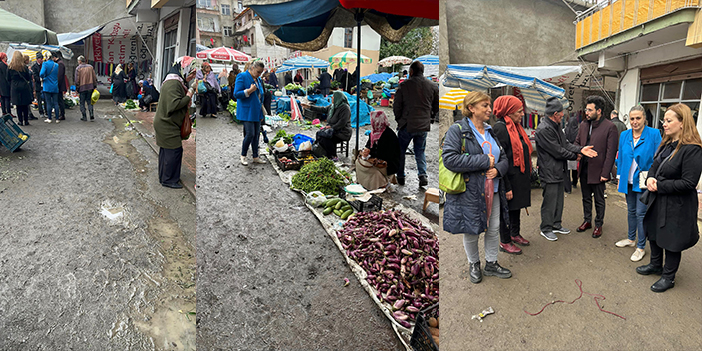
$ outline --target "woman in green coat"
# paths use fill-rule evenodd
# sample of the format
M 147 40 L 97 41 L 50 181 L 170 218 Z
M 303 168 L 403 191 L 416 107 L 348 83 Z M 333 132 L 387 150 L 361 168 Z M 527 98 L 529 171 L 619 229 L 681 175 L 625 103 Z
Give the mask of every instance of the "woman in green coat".
M 162 186 L 173 188 L 183 188 L 179 183 L 183 152 L 181 136 L 181 127 L 187 117 L 189 119 L 189 110 L 191 103 L 191 98 L 195 92 L 194 86 L 188 87 L 188 82 L 193 81 L 196 70 L 193 58 L 185 57 L 176 61 L 176 62 L 169 72 L 162 84 L 158 107 L 154 119 L 154 127 L 157 144 L 160 148 L 159 155 L 159 181 Z

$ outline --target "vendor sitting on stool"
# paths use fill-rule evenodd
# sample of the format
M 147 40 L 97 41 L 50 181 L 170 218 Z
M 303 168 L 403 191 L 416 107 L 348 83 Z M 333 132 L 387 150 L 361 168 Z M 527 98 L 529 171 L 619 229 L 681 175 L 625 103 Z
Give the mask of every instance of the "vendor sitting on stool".
M 352 129 L 350 121 L 351 113 L 350 106 L 344 93 L 340 91 L 335 91 L 332 96 L 332 105 L 326 107 L 312 106 L 307 104 L 303 104 L 304 108 L 310 109 L 316 112 L 326 113 L 328 117 L 327 120 L 327 126 L 318 131 L 315 138 L 325 151 L 327 157 L 337 160 L 336 148 L 336 144 L 350 140 L 352 135 Z
M 372 130 L 370 137 L 360 155 L 356 160 L 356 172 L 357 182 L 363 186 L 366 190 L 373 190 L 387 186 L 389 176 L 394 176 L 398 170 L 400 159 L 400 145 L 398 137 L 390 127 L 387 117 L 383 111 L 374 111 L 370 113 Z

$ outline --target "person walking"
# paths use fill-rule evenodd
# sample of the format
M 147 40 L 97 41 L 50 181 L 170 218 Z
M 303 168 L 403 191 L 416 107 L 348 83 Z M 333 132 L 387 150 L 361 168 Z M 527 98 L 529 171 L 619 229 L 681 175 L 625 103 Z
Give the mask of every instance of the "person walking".
M 53 111 L 56 123 L 60 123 L 59 117 L 60 109 L 58 103 L 59 96 L 58 77 L 58 65 L 51 57 L 57 53 L 52 52 L 50 57 L 42 65 L 40 76 L 43 80 L 43 92 L 47 105 L 46 116 L 45 123 L 52 123 L 52 111 Z
M 529 139 L 521 124 L 524 113 L 523 103 L 516 96 L 506 95 L 497 98 L 494 103 L 494 113 L 497 121 L 492 128 L 505 153 L 509 165 L 507 174 L 500 179 L 504 184 L 509 212 L 509 223 L 501 221 L 500 232 L 500 251 L 512 254 L 521 254 L 523 250 L 513 244 L 515 243 L 526 247 L 531 243 L 520 235 L 521 223 L 520 219 L 521 209 L 531 206 L 531 171 L 532 167 L 531 160 L 532 147 Z
M 200 116 L 205 117 L 210 116 L 214 118 L 217 113 L 217 97 L 221 90 L 216 74 L 213 72 L 210 63 L 204 62 L 201 69 L 197 70 L 196 77 L 197 81 L 203 81 L 207 91 L 198 95 L 200 99 L 201 103 Z
M 616 242 L 615 247 L 637 247 L 631 257 L 631 261 L 638 262 L 644 257 L 646 238 L 643 221 L 647 206 L 639 200 L 645 188 L 641 189 L 639 179 L 642 172 L 647 173 L 653 162 L 653 157 L 661 142 L 660 133 L 656 129 L 646 126 L 645 111 L 641 105 L 636 105 L 629 111 L 629 119 L 632 129 L 624 131 L 620 136 L 617 159 L 616 157 L 617 174 L 620 180 L 618 187 L 619 192 L 625 194 L 628 213 L 628 238 Z M 638 241 L 636 240 L 638 231 Z
M 694 246 L 699 241 L 699 232 L 697 223 L 698 199 L 696 187 L 702 172 L 702 143 L 690 108 L 686 105 L 678 103 L 669 107 L 665 113 L 663 121 L 665 134 L 655 156 L 646 181 L 649 198 L 647 210 L 644 219 L 644 230 L 648 238 L 651 251 L 650 264 L 635 268 L 640 275 L 661 274 L 661 278 L 650 287 L 653 292 L 663 292 L 675 286 L 675 277 L 681 261 L 681 252 Z
M 86 110 L 86 103 L 90 116 L 90 120 L 94 121 L 94 113 L 92 101 L 92 93 L 97 87 L 97 79 L 96 74 L 92 66 L 87 64 L 85 59 L 82 55 L 77 58 L 79 66 L 76 68 L 74 80 L 79 96 L 80 109 L 82 116 L 81 121 L 87 121 Z
M 469 279 L 473 284 L 481 283 L 483 274 L 479 253 L 478 243 L 480 234 L 484 232 L 484 248 L 486 264 L 484 270 L 484 275 L 506 279 L 512 276 L 511 271 L 500 266 L 497 261 L 499 242 L 499 230 L 501 221 L 508 221 L 507 202 L 502 179 L 506 175 L 509 168 L 509 162 L 490 126 L 486 122 L 491 118 L 490 96 L 478 91 L 473 91 L 465 97 L 462 113 L 465 117 L 450 127 L 446 134 L 442 151 L 444 167 L 453 172 L 461 173 L 466 182 L 466 191 L 458 194 L 447 194 L 444 206 L 443 229 L 451 234 L 463 234 L 463 243 L 470 266 Z M 494 183 L 492 205 L 488 204 L 486 197 L 486 179 L 492 179 Z
M 263 72 L 265 67 L 262 61 L 255 61 L 250 65 L 248 70 L 237 75 L 235 84 L 234 93 L 237 100 L 237 107 L 236 116 L 238 120 L 243 122 L 244 126 L 245 132 L 240 159 L 241 165 L 248 165 L 246 157 L 250 146 L 252 148 L 253 160 L 254 163 L 262 164 L 267 163 L 259 158 L 259 139 L 261 124 L 261 120 L 264 119 L 263 110 L 263 83 L 260 77 Z
M 321 91 L 322 95 L 326 97 L 328 95 L 331 88 L 331 84 L 332 76 L 328 73 L 326 69 L 322 69 L 322 73 L 321 74 L 318 78 L 319 82 L 319 87 Z
M 45 118 L 45 100 L 43 95 L 42 86 L 42 82 L 40 76 L 42 65 L 44 61 L 44 57 L 42 52 L 38 51 L 36 54 L 36 62 L 31 66 L 31 70 L 33 77 L 34 88 L 33 89 L 36 101 L 37 101 L 40 118 L 43 119 Z M 30 116 L 30 120 L 33 119 L 38 119 Z
M 581 125 L 575 142 L 576 146 L 587 145 L 592 145 L 598 156 L 591 159 L 587 158 L 581 159 L 579 165 L 584 221 L 575 231 L 582 232 L 592 228 L 592 204 L 594 195 L 596 214 L 592 238 L 601 238 L 606 206 L 605 195 L 606 182 L 611 179 L 611 172 L 617 152 L 619 133 L 615 125 L 608 119 L 603 117 L 603 111 L 605 107 L 605 100 L 602 96 L 593 95 L 586 99 L 585 119 Z
M 8 78 L 8 71 L 7 56 L 5 52 L 0 52 L 0 104 L 2 107 L 2 114 L 4 115 L 11 114 L 11 89 L 10 84 Z
M 564 234 L 570 234 L 570 230 L 562 226 L 562 217 L 564 201 L 564 181 L 568 181 L 566 161 L 580 159 L 582 154 L 587 157 L 596 157 L 597 153 L 592 146 L 580 147 L 567 142 L 564 134 L 560 126 L 563 116 L 563 104 L 555 97 L 547 99 L 545 111 L 547 117 L 539 123 L 535 135 L 537 154 L 537 164 L 540 182 L 543 189 L 542 194 L 540 234 L 549 241 L 554 241 L 558 239 L 555 233 Z
M 111 76 L 112 86 L 112 95 L 115 105 L 125 102 L 127 98 L 126 91 L 126 85 L 125 81 L 127 77 L 123 71 L 121 64 L 118 64 Z
M 393 110 L 398 126 L 398 136 L 400 143 L 400 164 L 398 169 L 397 178 L 399 185 L 405 185 L 405 154 L 410 142 L 413 142 L 415 158 L 417 165 L 419 183 L 420 187 L 428 185 L 425 154 L 427 133 L 430 131 L 431 117 L 439 111 L 438 85 L 424 78 L 424 65 L 418 61 L 414 61 L 410 67 L 410 78 L 398 86 L 395 94 Z
M 65 73 L 66 69 L 64 62 L 62 60 L 62 55 L 58 50 L 52 57 L 58 65 L 58 87 L 59 89 L 58 104 L 60 111 L 60 115 L 59 120 L 65 120 L 65 103 L 64 98 L 65 94 L 68 89 L 67 80 Z
M 179 183 L 182 163 L 183 151 L 181 133 L 182 123 L 190 123 L 189 110 L 192 97 L 195 91 L 196 80 L 188 89 L 188 83 L 192 81 L 195 76 L 196 67 L 192 58 L 186 57 L 178 60 L 170 69 L 162 84 L 160 100 L 153 123 L 157 145 L 160 147 L 158 164 L 159 176 L 159 181 L 162 186 L 172 188 L 183 188 L 182 184 Z
M 18 123 L 20 126 L 29 125 L 29 106 L 32 101 L 32 89 L 31 84 L 32 76 L 25 62 L 25 56 L 19 51 L 15 51 L 7 71 L 7 76 L 11 89 L 11 103 L 17 107 Z

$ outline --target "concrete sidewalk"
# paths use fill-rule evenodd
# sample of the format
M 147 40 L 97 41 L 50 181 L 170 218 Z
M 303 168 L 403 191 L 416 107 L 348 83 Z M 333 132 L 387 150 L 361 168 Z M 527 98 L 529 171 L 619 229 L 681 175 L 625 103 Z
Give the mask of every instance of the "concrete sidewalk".
M 194 196 L 196 195 L 195 184 L 196 180 L 195 176 L 196 170 L 196 128 L 193 128 L 192 133 L 189 139 L 183 141 L 183 158 L 181 172 L 181 181 L 184 187 Z M 134 127 L 142 136 L 152 149 L 158 154 L 159 148 L 156 144 L 154 128 L 153 123 L 155 112 L 142 112 L 138 110 L 126 110 L 120 106 L 119 109 L 122 115 L 131 122 Z

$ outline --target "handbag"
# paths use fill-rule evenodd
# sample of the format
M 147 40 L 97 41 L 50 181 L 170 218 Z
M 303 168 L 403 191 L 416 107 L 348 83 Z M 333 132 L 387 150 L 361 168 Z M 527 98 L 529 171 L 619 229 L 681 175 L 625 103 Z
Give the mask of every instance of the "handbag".
M 462 193 L 466 191 L 466 181 L 463 177 L 463 173 L 454 172 L 448 169 L 444 166 L 442 152 L 443 154 L 443 150 L 440 151 L 439 176 L 439 188 L 443 191 L 448 194 L 458 194 Z M 465 155 L 465 138 L 461 136 L 462 140 L 462 144 L 461 153 Z M 460 124 L 456 123 L 461 131 L 462 129 Z
M 318 139 L 320 137 L 330 139 L 334 136 L 333 135 L 334 129 L 330 127 L 331 128 L 326 128 L 321 130 L 316 133 Z
M 153 99 L 152 95 L 147 95 L 147 96 L 143 98 L 143 102 L 145 105 L 149 105 L 153 100 Z
M 642 189 L 646 188 L 646 181 L 648 177 L 648 171 L 640 171 L 639 176 L 639 188 Z
M 187 140 L 192 132 L 192 122 L 189 116 L 189 114 L 186 114 L 186 115 L 183 122 L 181 126 L 181 139 L 183 140 Z

